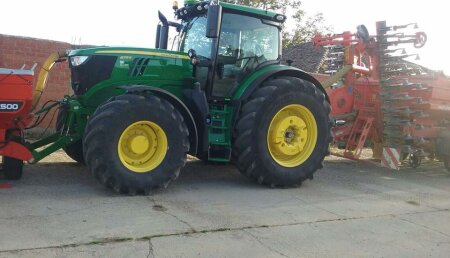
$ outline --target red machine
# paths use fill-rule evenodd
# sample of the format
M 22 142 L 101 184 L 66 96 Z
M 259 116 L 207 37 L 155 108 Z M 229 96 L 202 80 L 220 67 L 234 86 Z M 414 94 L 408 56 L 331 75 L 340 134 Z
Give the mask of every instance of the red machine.
M 414 167 L 419 166 L 423 157 L 433 158 L 437 156 L 444 161 L 447 168 L 450 158 L 450 79 L 441 73 L 430 70 L 405 60 L 418 55 L 407 55 L 405 48 L 399 47 L 410 44 L 419 49 L 425 45 L 427 38 L 425 33 L 421 32 L 407 34 L 401 31 L 412 27 L 417 28 L 416 23 L 399 26 L 386 26 L 386 22 L 377 22 L 377 36 L 370 36 L 364 25 L 358 26 L 356 34 L 348 32 L 327 36 L 316 35 L 313 39 L 315 46 L 326 48 L 325 70 L 332 76 L 324 84 L 330 97 L 332 105 L 332 115 L 338 125 L 334 128 L 335 144 L 345 150 L 343 156 L 352 159 L 359 159 L 363 148 L 370 144 L 373 148 L 375 157 L 380 159 L 384 165 L 397 169 L 401 160 L 408 158 L 409 164 Z
M 26 147 L 22 145 L 22 138 L 21 131 L 27 127 L 33 119 L 30 115 L 32 104 L 32 98 L 34 74 L 33 70 L 26 70 L 8 69 L 0 68 L 0 156 L 5 156 L 3 162 L 3 166 L 14 165 L 9 163 L 13 162 L 14 158 L 22 160 L 31 160 L 32 156 L 30 151 Z M 12 130 L 7 128 L 15 128 Z

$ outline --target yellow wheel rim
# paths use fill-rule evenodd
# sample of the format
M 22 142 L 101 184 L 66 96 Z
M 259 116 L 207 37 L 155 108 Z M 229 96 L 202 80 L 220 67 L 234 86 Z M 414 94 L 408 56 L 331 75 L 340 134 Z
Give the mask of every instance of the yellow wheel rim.
M 268 149 L 273 159 L 280 165 L 284 167 L 295 167 L 305 162 L 313 152 L 317 142 L 317 124 L 313 115 L 309 109 L 299 104 L 294 104 L 283 107 L 273 118 L 268 129 L 267 140 Z
M 151 171 L 161 164 L 165 157 L 168 149 L 168 143 L 166 135 L 163 129 L 158 125 L 150 121 L 140 121 L 132 124 L 123 131 L 118 142 L 118 155 L 123 165 L 132 171 L 138 173 L 143 173 Z

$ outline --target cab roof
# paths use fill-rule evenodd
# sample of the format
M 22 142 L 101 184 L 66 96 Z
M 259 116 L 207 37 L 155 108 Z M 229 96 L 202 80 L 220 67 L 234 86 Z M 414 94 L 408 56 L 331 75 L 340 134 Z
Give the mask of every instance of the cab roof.
M 262 19 L 269 20 L 279 23 L 283 23 L 287 16 L 272 11 L 246 6 L 234 4 L 219 1 L 219 5 L 226 11 L 240 14 L 247 16 L 255 16 Z M 203 15 L 206 14 L 208 6 L 212 4 L 214 1 L 185 0 L 185 6 L 176 10 L 176 17 L 179 19 L 188 20 L 199 15 Z
M 227 3 L 225 2 L 219 2 L 219 6 L 220 5 L 224 8 L 229 10 L 233 10 L 237 12 L 241 12 L 255 15 L 260 16 L 267 19 L 272 19 L 277 15 L 282 15 L 275 12 L 267 10 L 260 9 L 252 7 L 239 5 Z

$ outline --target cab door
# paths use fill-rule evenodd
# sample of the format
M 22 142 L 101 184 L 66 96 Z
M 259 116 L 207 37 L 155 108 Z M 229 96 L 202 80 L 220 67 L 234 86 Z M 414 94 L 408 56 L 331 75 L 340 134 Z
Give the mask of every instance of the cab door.
M 265 63 L 269 61 L 276 61 L 280 59 L 279 46 L 280 38 L 279 40 L 280 28 L 260 18 L 225 12 L 222 17 L 222 22 L 220 35 L 218 45 L 215 71 L 212 90 L 212 97 L 227 98 L 232 96 L 242 81 Z

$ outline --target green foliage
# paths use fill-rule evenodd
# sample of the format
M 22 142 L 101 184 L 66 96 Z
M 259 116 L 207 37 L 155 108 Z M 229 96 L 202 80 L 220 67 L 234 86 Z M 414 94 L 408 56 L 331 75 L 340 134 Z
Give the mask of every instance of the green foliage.
M 288 30 L 283 31 L 283 48 L 287 48 L 293 46 L 306 42 L 311 41 L 312 37 L 317 34 L 327 34 L 331 32 L 331 26 L 325 24 L 325 20 L 322 13 L 318 13 L 310 17 L 306 17 L 304 12 L 302 10 L 298 10 L 294 16 L 292 17 L 295 21 L 295 29 L 290 31 Z
M 298 0 L 221 0 L 224 2 L 254 7 L 267 10 L 280 11 L 284 13 L 285 13 L 288 7 L 292 8 L 296 8 L 300 7 L 301 2 Z
M 282 36 L 283 38 L 283 49 L 306 42 L 311 41 L 311 38 L 316 34 L 326 34 L 331 32 L 331 26 L 327 25 L 326 24 L 324 17 L 322 13 L 318 13 L 312 16 L 308 16 L 306 12 L 301 7 L 301 1 L 297 0 L 221 0 L 224 2 L 249 6 L 268 10 L 272 10 L 287 15 L 288 19 L 284 27 Z

